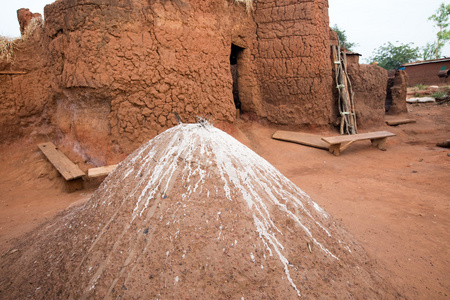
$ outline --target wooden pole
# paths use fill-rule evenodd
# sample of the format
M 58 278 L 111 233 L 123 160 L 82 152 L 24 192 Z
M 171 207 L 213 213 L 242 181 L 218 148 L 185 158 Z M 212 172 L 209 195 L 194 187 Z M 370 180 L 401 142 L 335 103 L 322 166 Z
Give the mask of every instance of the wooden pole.
M 27 74 L 27 72 L 21 71 L 0 71 L 0 75 L 22 75 Z

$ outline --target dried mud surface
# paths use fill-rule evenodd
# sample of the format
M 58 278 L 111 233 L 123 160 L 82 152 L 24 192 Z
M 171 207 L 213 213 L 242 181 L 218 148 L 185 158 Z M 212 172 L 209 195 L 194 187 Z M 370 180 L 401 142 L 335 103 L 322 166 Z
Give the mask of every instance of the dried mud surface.
M 409 117 L 417 118 L 417 123 L 393 127 L 381 126 L 372 130 L 388 130 L 397 134 L 396 138 L 389 138 L 385 152 L 376 149 L 363 142 L 356 143 L 344 151 L 340 157 L 335 157 L 325 151 L 273 140 L 269 137 L 277 129 L 250 122 L 238 121 L 239 130 L 234 130 L 232 134 L 272 164 L 320 205 L 353 235 L 357 245 L 363 247 L 368 255 L 368 266 L 393 285 L 398 297 L 444 299 L 449 296 L 450 282 L 447 275 L 450 271 L 450 239 L 448 231 L 450 216 L 450 194 L 448 190 L 450 159 L 448 149 L 439 148 L 434 145 L 449 138 L 450 127 L 448 117 L 450 109 L 447 105 L 408 105 Z M 22 141 L 1 146 L 0 191 L 0 250 L 3 261 L 10 260 L 35 232 L 49 225 L 48 221 L 58 214 L 57 221 L 64 222 L 63 217 L 75 212 L 93 195 L 93 189 L 87 189 L 70 194 L 64 192 L 61 178 L 56 175 L 32 141 Z M 214 274 L 224 277 L 222 270 L 229 268 L 216 266 L 216 272 L 210 277 L 206 276 L 204 284 L 218 279 Z M 186 290 L 182 296 L 189 299 L 189 294 Z M 275 292 L 265 295 L 275 297 Z M 60 212 L 69 207 L 68 211 Z

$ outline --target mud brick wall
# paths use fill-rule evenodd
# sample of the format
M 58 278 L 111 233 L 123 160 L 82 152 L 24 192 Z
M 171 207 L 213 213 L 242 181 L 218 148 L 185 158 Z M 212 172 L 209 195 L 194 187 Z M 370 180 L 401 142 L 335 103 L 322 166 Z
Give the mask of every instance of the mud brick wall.
M 155 1 L 149 4 L 145 1 L 132 1 L 80 0 L 74 5 L 74 1 L 60 1 L 46 7 L 45 14 L 47 31 L 52 40 L 49 46 L 60 89 L 57 99 L 58 126 L 64 134 L 80 142 L 85 150 L 91 148 L 93 153 L 99 153 L 101 149 L 108 148 L 112 151 L 129 153 L 148 139 L 177 124 L 173 112 L 179 113 L 184 122 L 195 122 L 197 115 L 214 121 L 233 122 L 235 117 L 229 59 L 234 20 L 244 23 L 251 18 L 243 6 L 227 2 L 205 1 L 201 3 L 184 1 Z
M 354 101 L 358 128 L 361 129 L 369 128 L 372 126 L 378 126 L 384 124 L 385 105 L 386 97 L 386 89 L 388 78 L 388 74 L 386 70 L 375 65 L 361 65 L 354 63 L 348 65 L 348 74 L 350 78 L 354 95 Z
M 18 50 L 15 70 L 31 70 L 26 76 L 1 77 L 0 95 L 2 99 L 1 134 L 3 138 L 27 135 L 34 132 L 61 145 L 71 147 L 88 162 L 98 165 L 116 162 L 154 136 L 177 124 L 173 113 L 177 112 L 184 122 L 194 122 L 198 116 L 211 120 L 215 124 L 229 124 L 235 122 L 236 110 L 233 98 L 233 80 L 230 70 L 230 49 L 241 49 L 236 53 L 237 89 L 243 113 L 249 113 L 273 123 L 299 127 L 331 124 L 335 109 L 332 91 L 332 76 L 330 60 L 330 32 L 328 21 L 328 2 L 324 0 L 295 1 L 291 0 L 262 0 L 254 3 L 254 10 L 249 13 L 243 4 L 226 0 L 181 1 L 113 0 L 59 0 L 45 7 L 45 26 L 37 31 L 34 42 Z M 0 70 L 12 68 L 0 62 Z
M 26 42 L 18 41 L 16 46 L 21 51 L 14 51 L 14 62 L 0 61 L 0 70 L 19 70 L 27 73 L 24 75 L 0 75 L 0 136 L 2 141 L 6 141 L 21 137 L 26 135 L 34 137 L 39 134 L 46 136 L 53 133 L 52 123 L 54 107 L 53 102 L 52 83 L 55 79 L 50 71 L 46 52 L 47 42 L 43 28 L 38 27 L 34 33 Z
M 256 3 L 255 20 L 258 25 L 257 30 L 257 52 L 255 56 L 258 80 L 261 92 L 261 109 L 258 113 L 274 123 L 297 125 L 311 124 L 322 125 L 330 123 L 333 98 L 331 88 L 332 80 L 330 60 L 328 2 L 320 0 L 312 1 L 303 1 L 283 0 L 279 1 L 261 0 Z
M 407 94 L 408 80 L 408 76 L 404 70 L 396 70 L 391 78 L 389 76 L 386 93 L 387 92 L 385 108 L 387 114 L 399 114 L 407 112 L 406 100 Z
M 409 78 L 408 86 L 413 86 L 421 84 L 426 85 L 448 85 L 450 81 L 447 77 L 439 77 L 438 74 L 441 69 L 442 68 L 450 71 L 450 60 L 436 60 L 435 62 L 420 64 L 416 64 L 412 63 L 405 66 L 405 70 Z

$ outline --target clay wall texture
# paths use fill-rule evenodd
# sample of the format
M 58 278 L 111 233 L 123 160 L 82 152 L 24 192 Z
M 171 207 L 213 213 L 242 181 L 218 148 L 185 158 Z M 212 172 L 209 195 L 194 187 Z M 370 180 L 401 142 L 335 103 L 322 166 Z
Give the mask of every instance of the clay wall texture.
M 375 65 L 355 64 L 348 64 L 348 74 L 350 78 L 354 95 L 354 99 L 357 122 L 358 129 L 366 129 L 372 126 L 378 126 L 384 124 L 385 103 L 386 97 L 386 88 L 388 79 L 388 75 L 386 70 Z
M 249 18 L 242 7 L 235 7 L 223 1 L 221 6 L 213 1 L 196 2 L 174 1 L 156 1 L 148 5 L 143 1 L 99 1 L 78 1 L 76 6 L 70 1 L 62 1 L 46 7 L 47 32 L 52 39 L 49 46 L 55 64 L 54 69 L 62 92 L 57 99 L 58 114 L 65 115 L 72 113 L 79 114 L 81 119 L 74 129 L 66 124 L 57 124 L 68 135 L 77 135 L 78 141 L 81 136 L 87 145 L 93 144 L 88 139 L 100 140 L 104 144 L 111 142 L 111 149 L 129 153 L 143 142 L 176 124 L 173 112 L 179 113 L 185 122 L 194 122 L 197 115 L 215 120 L 233 122 L 235 113 L 231 89 L 232 85 L 229 62 L 233 21 Z M 91 128 L 99 127 L 100 137 L 91 137 Z M 110 137 L 104 134 L 105 129 L 109 129 Z
M 361 55 L 357 54 L 353 54 L 347 53 L 347 63 L 350 64 L 359 64 L 359 56 Z
M 421 64 L 408 66 L 405 66 L 405 70 L 408 75 L 409 81 L 409 86 L 414 86 L 419 84 L 428 85 L 442 85 L 449 84 L 450 80 L 447 78 L 442 78 L 438 77 L 438 73 L 441 69 L 441 67 L 445 67 L 448 71 L 450 68 L 450 61 L 444 61 L 442 62 L 438 62 Z
M 331 75 L 328 6 L 328 1 L 299 1 L 287 0 L 277 1 L 263 0 L 257 2 L 254 15 L 257 25 L 257 51 L 255 55 L 255 60 L 261 95 L 261 104 L 258 108 L 258 114 L 266 118 L 273 123 L 298 125 L 309 124 L 322 125 L 330 123 L 331 117 L 332 93 L 330 89 L 332 79 Z M 245 106 L 243 102 L 243 110 Z
M 3 141 L 8 140 L 15 137 L 36 135 L 38 131 L 44 135 L 52 134 L 53 129 L 51 125 L 54 111 L 52 82 L 54 82 L 54 76 L 48 71 L 49 63 L 45 50 L 47 44 L 47 40 L 42 28 L 39 27 L 31 38 L 25 42 L 18 42 L 17 47 L 21 50 L 16 52 L 14 59 L 14 63 L 4 61 L 0 63 L 0 70 L 6 70 L 17 69 L 28 73 L 24 75 L 0 75 L 0 136 Z
M 230 69 L 230 56 L 232 45 L 238 46 L 236 72 L 238 92 L 242 111 L 275 124 L 291 126 L 326 126 L 335 121 L 336 115 L 330 54 L 330 36 L 335 37 L 328 24 L 328 0 L 261 0 L 254 3 L 254 10 L 249 13 L 244 5 L 230 0 L 175 1 L 117 0 L 59 0 L 45 7 L 45 26 L 36 30 L 32 38 L 18 46 L 14 66 L 0 61 L 0 70 L 26 70 L 28 74 L 19 76 L 0 76 L 0 133 L 3 139 L 33 134 L 72 148 L 92 165 L 101 165 L 117 162 L 144 142 L 178 123 L 172 113 L 177 112 L 184 122 L 195 122 L 198 115 L 217 124 L 229 124 L 235 121 L 236 111 L 233 99 L 233 80 Z M 379 99 L 370 93 L 379 92 L 375 85 L 383 82 L 379 71 L 358 73 L 361 68 L 356 67 L 357 98 L 365 105 Z M 371 115 L 366 118 L 378 118 L 377 113 Z
M 399 114 L 407 112 L 406 100 L 407 94 L 408 81 L 408 77 L 407 73 L 403 70 L 396 70 L 393 75 L 394 76 L 389 76 L 386 92 L 387 92 L 385 107 L 386 114 Z M 391 72 L 388 73 L 391 75 Z
M 37 66 L 25 76 L 1 77 L 5 82 L 1 89 L 2 97 L 10 99 L 2 102 L 8 112 L 2 120 L 7 126 L 2 126 L 2 135 L 6 137 L 22 135 L 23 122 L 18 103 L 24 94 L 33 92 L 47 98 L 46 103 L 52 110 L 50 123 L 54 128 L 52 134 L 78 151 L 88 160 L 97 165 L 105 164 L 113 155 L 128 154 L 145 141 L 177 123 L 172 112 L 179 112 L 184 122 L 195 122 L 198 115 L 216 122 L 233 122 L 235 117 L 229 57 L 233 35 L 245 36 L 244 30 L 251 30 L 252 19 L 243 6 L 227 1 L 202 1 L 202 3 L 181 1 L 156 1 L 149 4 L 145 1 L 121 1 L 89 0 L 71 1 L 66 0 L 53 3 L 45 8 L 45 30 L 41 33 L 43 46 L 30 45 L 44 60 L 44 65 Z M 28 64 L 33 64 L 33 51 L 18 51 L 17 57 L 29 57 L 27 62 L 17 62 L 13 68 L 22 70 Z M 35 104 L 35 96 L 29 96 L 28 114 L 37 110 L 36 115 L 43 115 L 42 100 Z M 39 85 L 50 86 L 46 91 L 35 87 Z M 29 85 L 27 78 L 32 78 L 37 84 Z M 28 85 L 29 90 L 20 88 Z M 40 107 L 33 109 L 38 103 Z

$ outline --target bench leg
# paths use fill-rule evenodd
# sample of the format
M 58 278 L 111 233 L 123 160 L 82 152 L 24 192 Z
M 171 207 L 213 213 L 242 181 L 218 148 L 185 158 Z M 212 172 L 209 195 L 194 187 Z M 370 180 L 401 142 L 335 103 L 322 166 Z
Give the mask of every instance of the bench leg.
M 385 151 L 385 146 L 384 148 L 387 138 L 386 136 L 385 138 L 376 139 L 372 139 L 371 138 L 372 146 L 376 147 L 381 150 Z
M 340 150 L 341 144 L 331 144 L 329 148 L 329 152 L 330 152 L 336 156 L 339 156 L 340 154 L 341 148 Z

